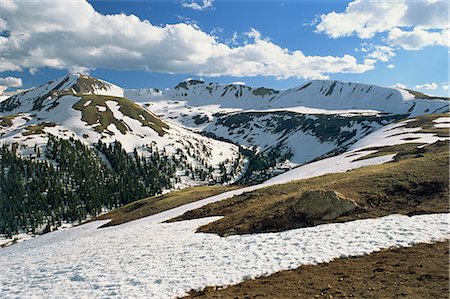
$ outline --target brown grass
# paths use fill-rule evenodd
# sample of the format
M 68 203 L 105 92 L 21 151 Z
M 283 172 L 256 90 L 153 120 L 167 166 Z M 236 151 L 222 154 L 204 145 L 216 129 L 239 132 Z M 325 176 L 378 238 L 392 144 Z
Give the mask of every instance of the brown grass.
M 111 219 L 111 221 L 105 225 L 105 227 L 117 225 L 152 215 L 189 203 L 193 202 L 212 196 L 239 188 L 235 186 L 198 186 L 175 191 L 164 195 L 151 197 L 136 201 L 107 213 L 96 218 L 95 220 L 100 220 Z
M 439 142 L 424 148 L 399 152 L 394 162 L 379 165 L 364 167 L 343 173 L 329 174 L 319 177 L 269 187 L 242 194 L 226 200 L 210 204 L 195 210 L 189 211 L 183 215 L 169 221 L 174 221 L 199 218 L 210 216 L 225 216 L 224 218 L 199 228 L 200 232 L 216 233 L 220 235 L 240 234 L 277 231 L 314 225 L 320 223 L 329 223 L 322 221 L 311 223 L 293 215 L 292 207 L 305 190 L 321 189 L 337 191 L 354 200 L 362 208 L 352 214 L 339 217 L 334 222 L 339 222 L 365 218 L 378 217 L 394 213 L 412 214 L 448 212 L 449 152 L 449 142 Z
M 0 126 L 3 127 L 10 127 L 12 126 L 12 122 L 17 115 L 15 114 L 11 114 L 13 115 L 8 115 L 0 116 Z
M 420 244 L 413 247 L 390 249 L 364 256 L 351 258 L 338 259 L 329 263 L 302 266 L 294 270 L 282 271 L 269 276 L 245 281 L 240 284 L 221 289 L 209 287 L 202 291 L 191 291 L 189 298 L 310 298 L 434 298 L 449 298 L 449 242 L 442 242 L 433 244 Z
M 21 133 L 24 136 L 37 135 L 46 133 L 44 131 L 45 126 L 46 127 L 55 127 L 56 125 L 56 123 L 52 122 L 45 122 L 41 123 L 34 125 L 27 126 L 25 129 L 26 131 Z

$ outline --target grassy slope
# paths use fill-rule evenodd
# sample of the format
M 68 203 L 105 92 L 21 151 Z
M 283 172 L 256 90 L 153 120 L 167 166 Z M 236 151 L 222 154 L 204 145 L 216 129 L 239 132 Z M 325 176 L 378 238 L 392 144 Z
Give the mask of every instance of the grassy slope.
M 419 99 L 423 99 L 436 100 L 434 99 L 441 100 L 450 100 L 450 98 L 447 97 L 431 96 L 424 94 L 424 93 L 409 89 L 404 89 L 414 96 L 414 98 Z
M 117 103 L 119 107 L 119 111 L 124 115 L 139 121 L 144 126 L 150 127 L 161 136 L 165 134 L 165 129 L 169 129 L 169 126 L 158 118 L 133 102 L 124 98 L 109 96 L 90 94 L 86 95 L 81 95 L 81 100 L 74 104 L 73 108 L 82 112 L 82 120 L 86 122 L 90 125 L 96 125 L 95 130 L 100 133 L 105 131 L 108 132 L 107 128 L 110 124 L 114 124 L 119 131 L 124 134 L 129 130 L 125 122 L 114 117 L 113 113 L 107 106 L 106 101 L 113 101 Z M 98 107 L 103 107 L 105 111 L 99 111 Z
M 43 122 L 35 125 L 31 125 L 26 127 L 24 132 L 22 132 L 22 136 L 37 135 L 46 133 L 44 131 L 45 127 L 55 127 L 56 125 L 56 123 L 52 122 Z
M 114 210 L 106 214 L 99 216 L 94 220 L 100 220 L 111 219 L 111 221 L 104 226 L 112 226 L 117 225 L 159 213 L 176 207 L 196 201 L 238 188 L 235 186 L 201 186 L 197 187 L 192 187 L 173 192 L 160 196 L 151 197 L 136 201 L 127 205 Z
M 448 212 L 449 152 L 449 142 L 440 142 L 421 148 L 405 147 L 397 156 L 394 162 L 360 168 L 344 173 L 330 174 L 319 177 L 269 187 L 250 192 L 222 201 L 210 204 L 187 213 L 170 221 L 191 219 L 212 216 L 226 216 L 223 218 L 198 229 L 202 232 L 215 233 L 222 235 L 277 231 L 314 225 L 325 222 L 321 221 L 312 222 L 296 217 L 293 212 L 293 206 L 298 199 L 305 190 L 319 189 L 333 190 L 341 193 L 357 202 L 362 208 L 351 214 L 339 217 L 334 221 L 346 221 L 364 218 L 377 217 L 394 213 L 413 214 L 443 212 Z
M 293 270 L 279 272 L 267 277 L 244 281 L 240 284 L 221 289 L 209 287 L 202 291 L 192 291 L 189 298 L 448 298 L 449 286 L 449 256 L 448 241 L 434 244 L 420 244 L 413 247 L 390 249 L 364 256 L 345 259 L 338 259 L 334 261 L 317 265 L 306 265 Z
M 11 127 L 13 123 L 12 121 L 18 116 L 15 114 L 10 114 L 12 115 L 8 115 L 0 116 L 0 127 Z

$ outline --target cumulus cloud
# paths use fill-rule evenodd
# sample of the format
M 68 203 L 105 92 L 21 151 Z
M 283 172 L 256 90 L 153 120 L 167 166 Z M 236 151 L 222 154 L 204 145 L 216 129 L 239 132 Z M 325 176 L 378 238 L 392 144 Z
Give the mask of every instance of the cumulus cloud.
M 416 50 L 428 46 L 434 45 L 449 46 L 448 41 L 448 11 L 449 5 L 447 1 L 436 1 L 432 0 L 424 1 L 418 1 L 398 0 L 394 1 L 388 0 L 373 1 L 369 0 L 357 0 L 349 3 L 344 12 L 339 13 L 334 11 L 330 13 L 320 15 L 319 20 L 316 26 L 316 31 L 325 33 L 331 37 L 335 38 L 356 35 L 363 39 L 371 38 L 377 33 L 388 32 L 388 37 L 387 41 L 391 45 L 399 46 L 407 50 Z
M 10 77 L 0 77 L 0 95 L 4 95 L 6 90 L 10 87 L 21 87 L 22 85 L 22 79 L 20 78 L 14 77 L 8 76 Z
M 394 64 L 390 64 L 386 66 L 388 67 L 386 68 L 391 69 L 395 68 L 395 65 Z
M 21 87 L 22 85 L 22 79 L 20 78 L 14 77 L 8 76 L 10 77 L 0 77 L 0 85 L 2 85 L 8 87 Z
M 408 87 L 404 84 L 400 83 L 397 83 L 392 86 L 395 88 L 399 88 L 404 89 Z
M 426 90 L 434 90 L 438 88 L 438 85 L 436 83 L 432 82 L 433 83 L 428 83 L 417 85 L 416 84 L 415 89 Z
M 387 46 L 379 45 L 371 45 L 371 49 L 370 52 L 365 56 L 368 58 L 384 62 L 387 62 L 391 60 L 396 54 L 393 48 Z M 369 50 L 366 49 L 366 51 L 369 51 Z
M 442 89 L 445 91 L 449 90 L 449 84 L 447 83 L 443 83 L 442 85 Z
M 449 46 L 449 32 L 448 28 L 437 32 L 430 32 L 426 30 L 417 27 L 410 31 L 404 31 L 398 28 L 393 28 L 389 33 L 387 38 L 388 42 L 392 45 L 399 46 L 407 50 L 418 50 L 431 45 Z
M 192 0 L 194 1 L 184 1 L 182 4 L 182 6 L 186 8 L 190 8 L 196 10 L 204 10 L 213 6 L 213 0 L 208 0 L 198 1 Z
M 37 1 L 0 1 L 0 17 L 4 22 L 9 35 L 0 37 L 0 71 L 19 70 L 26 68 L 35 70 L 44 67 L 84 72 L 97 68 L 104 68 L 118 70 L 145 70 L 153 72 L 176 73 L 189 73 L 201 76 L 274 76 L 278 78 L 296 77 L 303 78 L 327 78 L 330 73 L 362 73 L 374 68 L 375 60 L 369 58 L 359 62 L 352 55 L 334 56 L 306 56 L 302 51 L 285 49 L 265 38 L 254 28 L 249 33 L 252 40 L 243 45 L 230 45 L 219 42 L 215 36 L 204 32 L 194 25 L 181 23 L 158 26 L 132 15 L 119 14 L 109 15 L 99 14 L 86 0 L 73 0 L 71 1 L 55 1 L 49 6 L 47 2 Z

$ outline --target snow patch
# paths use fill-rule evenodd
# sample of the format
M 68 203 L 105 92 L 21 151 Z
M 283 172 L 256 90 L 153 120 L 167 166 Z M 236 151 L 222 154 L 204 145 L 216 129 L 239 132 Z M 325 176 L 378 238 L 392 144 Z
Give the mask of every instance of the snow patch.
M 278 271 L 297 268 L 302 265 L 323 263 L 338 258 L 363 255 L 395 246 L 411 246 L 418 243 L 440 241 L 449 238 L 449 214 L 431 214 L 410 217 L 401 215 L 395 215 L 374 219 L 360 220 L 343 223 L 321 225 L 314 227 L 290 230 L 285 232 L 223 237 L 211 234 L 195 233 L 197 227 L 218 219 L 214 217 L 168 224 L 161 224 L 157 215 L 113 227 L 96 229 L 107 221 L 91 223 L 70 229 L 47 234 L 26 242 L 0 249 L 0 263 L 2 267 L 0 278 L 2 294 L 6 296 L 25 297 L 29 296 L 58 298 L 109 297 L 119 298 L 126 297 L 171 298 L 184 295 L 191 289 L 202 289 L 208 286 L 220 286 L 236 284 L 246 279 L 269 275 Z

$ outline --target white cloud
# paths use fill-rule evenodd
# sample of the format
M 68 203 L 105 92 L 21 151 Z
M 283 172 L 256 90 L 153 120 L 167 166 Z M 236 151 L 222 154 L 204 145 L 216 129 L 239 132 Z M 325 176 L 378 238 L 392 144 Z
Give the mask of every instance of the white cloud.
M 316 27 L 317 32 L 323 32 L 334 38 L 349 36 L 355 34 L 362 38 L 371 38 L 375 33 L 385 31 L 396 26 L 400 21 L 401 17 L 407 9 L 407 5 L 399 1 L 394 4 L 384 1 L 377 2 L 357 0 L 349 3 L 344 13 L 333 12 L 326 14 L 322 14 Z
M 251 28 L 251 30 L 247 32 L 245 32 L 245 35 L 252 39 L 259 40 L 257 39 L 261 39 L 261 33 L 255 29 L 253 28 Z
M 204 10 L 213 6 L 213 0 L 207 0 L 197 1 L 194 0 L 190 1 L 184 1 L 182 4 L 182 6 L 186 8 L 190 8 L 196 10 Z
M 388 67 L 386 68 L 391 69 L 395 68 L 395 65 L 394 64 L 390 64 L 386 66 Z
M 398 0 L 394 1 L 388 0 L 375 1 L 367 0 L 356 0 L 349 3 L 345 11 L 341 13 L 335 12 L 320 15 L 319 20 L 316 26 L 316 31 L 325 33 L 334 38 L 356 35 L 364 39 L 372 38 L 377 33 L 385 32 L 389 33 L 387 41 L 390 45 L 399 46 L 407 50 L 416 50 L 427 46 L 434 45 L 449 46 L 448 41 L 448 13 L 449 5 L 447 1 L 418 1 Z
M 352 55 L 334 56 L 309 56 L 298 50 L 285 49 L 265 38 L 255 28 L 248 33 L 252 40 L 243 45 L 232 46 L 219 42 L 215 36 L 202 31 L 196 26 L 181 23 L 156 26 L 133 15 L 118 14 L 112 15 L 101 15 L 86 0 L 73 0 L 71 1 L 55 1 L 50 5 L 46 2 L 36 1 L 0 2 L 0 19 L 7 20 L 6 26 L 11 35 L 7 37 L 0 37 L 0 71 L 17 70 L 32 68 L 34 73 L 38 68 L 46 67 L 75 70 L 84 72 L 97 68 L 103 68 L 119 70 L 145 70 L 153 72 L 176 73 L 187 73 L 203 76 L 274 76 L 278 78 L 296 77 L 303 78 L 326 78 L 333 73 L 362 73 L 374 68 L 375 59 L 366 59 L 360 62 Z
M 395 88 L 399 88 L 404 89 L 408 87 L 404 84 L 400 83 L 397 83 L 392 86 Z
M 367 55 L 366 57 L 372 59 L 379 61 L 386 62 L 390 61 L 396 54 L 393 48 L 387 46 L 379 45 L 370 45 L 371 49 L 370 51 Z M 362 52 L 367 52 L 369 51 L 365 47 L 364 49 L 363 47 Z
M 10 87 L 21 87 L 22 85 L 22 79 L 20 78 L 14 77 L 8 76 L 10 77 L 0 77 L 0 95 L 2 95 L 6 94 L 5 91 L 7 89 Z
M 432 82 L 433 83 L 428 83 L 417 85 L 416 84 L 415 89 L 426 90 L 434 90 L 438 88 L 438 85 L 436 83 Z
M 231 84 L 238 85 L 246 85 L 246 82 L 240 81 L 234 81 L 236 82 L 232 82 Z
M 431 32 L 417 27 L 410 31 L 404 31 L 398 28 L 393 28 L 389 33 L 387 39 L 390 44 L 395 46 L 399 46 L 407 50 L 419 50 L 427 46 L 437 45 L 449 47 L 449 29 L 442 30 L 438 32 Z
M 22 85 L 22 78 L 12 77 L 8 76 L 10 77 L 0 77 L 0 85 L 2 85 L 8 87 L 21 87 Z
M 445 91 L 449 90 L 449 84 L 447 83 L 443 83 L 442 85 L 442 89 Z

